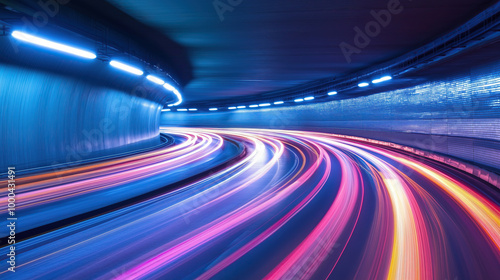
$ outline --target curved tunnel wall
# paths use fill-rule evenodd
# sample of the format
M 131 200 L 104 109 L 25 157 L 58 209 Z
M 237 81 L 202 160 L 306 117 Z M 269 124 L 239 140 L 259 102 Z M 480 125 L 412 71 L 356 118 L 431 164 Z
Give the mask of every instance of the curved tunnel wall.
M 2 105 L 0 129 L 2 131 L 0 140 L 1 156 L 0 169 L 5 171 L 7 166 L 14 166 L 18 169 L 51 166 L 58 168 L 84 160 L 153 146 L 159 143 L 159 117 L 162 106 L 155 102 L 121 91 L 92 85 L 80 80 L 29 69 L 0 64 L 0 101 Z
M 357 98 L 276 109 L 245 110 L 218 112 L 168 112 L 162 114 L 161 124 L 167 126 L 242 127 L 309 130 L 338 133 L 387 141 L 453 156 L 492 169 L 497 173 L 500 168 L 500 64 L 496 63 L 479 66 L 459 75 L 406 88 Z

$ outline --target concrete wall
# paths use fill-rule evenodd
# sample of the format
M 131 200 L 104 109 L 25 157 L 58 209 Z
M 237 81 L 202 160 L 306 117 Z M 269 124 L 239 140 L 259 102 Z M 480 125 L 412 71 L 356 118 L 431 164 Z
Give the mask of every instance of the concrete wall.
M 58 164 L 62 165 L 74 163 L 83 160 L 148 147 L 159 144 L 159 118 L 161 107 L 158 103 L 121 91 L 93 85 L 78 79 L 35 70 L 0 64 L 0 132 L 0 147 L 1 151 L 0 164 L 0 174 L 6 171 L 7 166 L 15 166 L 17 170 Z

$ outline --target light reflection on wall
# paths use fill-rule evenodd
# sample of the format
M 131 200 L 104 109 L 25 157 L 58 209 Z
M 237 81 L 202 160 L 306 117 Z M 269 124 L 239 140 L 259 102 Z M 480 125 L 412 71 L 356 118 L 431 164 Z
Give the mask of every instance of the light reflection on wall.
M 0 140 L 1 154 L 0 167 L 6 170 L 6 166 L 15 166 L 20 169 L 76 162 L 82 160 L 150 146 L 159 143 L 159 115 L 162 107 L 157 103 L 120 91 L 91 85 L 83 81 L 22 68 L 0 65 L 0 104 L 2 104 L 0 128 L 2 132 Z
M 162 125 L 171 126 L 238 127 L 245 127 L 311 130 L 353 135 L 393 142 L 450 155 L 484 165 L 500 169 L 500 64 L 493 63 L 486 66 L 477 67 L 459 76 L 438 81 L 434 81 L 408 88 L 356 98 L 324 103 L 315 103 L 289 107 L 283 107 L 264 110 L 228 111 L 189 114 L 176 112 L 162 113 Z

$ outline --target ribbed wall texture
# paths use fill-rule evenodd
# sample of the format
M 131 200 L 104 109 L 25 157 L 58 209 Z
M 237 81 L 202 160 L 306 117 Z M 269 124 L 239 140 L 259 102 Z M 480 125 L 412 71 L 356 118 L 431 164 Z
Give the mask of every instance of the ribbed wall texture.
M 1 133 L 0 144 L 1 150 L 0 173 L 6 172 L 6 166 L 14 166 L 17 170 L 52 165 L 65 165 L 83 160 L 151 146 L 159 143 L 159 117 L 161 106 L 154 102 L 127 93 L 91 85 L 82 81 L 27 69 L 0 64 L 0 127 Z
M 171 112 L 162 114 L 162 125 L 169 126 L 244 127 L 310 130 L 340 133 L 388 141 L 446 154 L 482 165 L 500 169 L 500 64 L 496 63 L 490 65 L 477 67 L 460 76 L 426 83 L 408 88 L 351 99 L 276 109 L 242 110 L 228 112 L 192 113 Z

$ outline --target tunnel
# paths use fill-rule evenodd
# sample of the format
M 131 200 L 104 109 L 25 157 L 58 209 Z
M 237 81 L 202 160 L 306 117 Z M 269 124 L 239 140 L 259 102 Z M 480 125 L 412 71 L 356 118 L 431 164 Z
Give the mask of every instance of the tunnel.
M 0 0 L 0 204 L 2 237 L 0 279 L 426 279 L 500 279 L 500 1 L 485 0 L 358 0 L 354 1 L 244 0 Z

